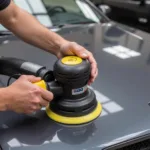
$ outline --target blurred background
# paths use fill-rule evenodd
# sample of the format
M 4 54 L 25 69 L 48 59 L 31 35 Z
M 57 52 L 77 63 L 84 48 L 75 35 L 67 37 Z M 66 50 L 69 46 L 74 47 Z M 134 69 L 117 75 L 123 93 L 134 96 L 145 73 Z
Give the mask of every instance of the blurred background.
M 99 8 L 111 19 L 119 23 L 127 25 L 135 28 L 140 29 L 143 31 L 150 33 L 150 0 L 90 0 Z
M 110 19 L 120 24 L 126 25 L 135 29 L 139 29 L 145 32 L 150 33 L 150 0 L 88 0 L 92 3 L 90 4 L 96 6 L 100 11 Z M 92 15 L 90 19 L 96 22 L 100 22 L 97 20 L 101 19 L 98 17 L 97 19 L 97 12 L 93 9 L 93 7 L 91 12 L 91 7 L 85 10 L 85 2 L 87 0 L 85 0 L 83 4 L 81 1 L 75 0 L 77 1 L 71 0 L 64 0 L 66 1 L 58 0 L 13 0 L 15 3 L 35 16 L 36 16 L 38 20 L 42 23 L 47 26 L 51 26 L 54 21 L 57 25 L 59 19 L 59 24 L 64 22 L 64 16 L 59 17 L 59 18 L 56 23 L 56 14 L 55 17 L 51 16 L 49 11 L 50 7 L 59 6 L 59 5 L 65 9 L 65 10 L 64 10 L 60 8 L 56 9 L 62 12 L 66 10 L 66 11 L 76 14 L 80 14 L 89 17 L 87 14 L 91 14 L 92 11 L 95 13 Z M 5 28 L 0 25 L 0 32 L 2 29 L 2 31 L 6 30 Z M 69 19 L 74 18 L 74 16 L 69 15 Z M 52 20 L 48 22 L 50 16 Z M 46 15 L 44 17 L 43 14 L 45 14 Z M 86 6 L 87 7 L 89 7 L 89 5 Z M 100 16 L 99 13 L 98 16 Z M 30 8 L 33 7 L 32 9 Z

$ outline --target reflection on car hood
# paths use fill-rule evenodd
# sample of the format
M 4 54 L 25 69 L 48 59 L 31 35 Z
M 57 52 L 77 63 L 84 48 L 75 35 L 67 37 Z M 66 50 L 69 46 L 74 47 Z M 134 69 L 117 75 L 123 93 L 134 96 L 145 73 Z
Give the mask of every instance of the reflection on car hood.
M 29 116 L 17 114 L 10 112 L 0 112 L 0 143 L 3 149 L 6 150 L 10 149 L 15 150 L 33 149 L 38 150 L 47 150 L 51 149 L 60 150 L 64 149 L 65 150 L 96 150 L 105 148 L 116 145 L 117 143 L 121 143 L 132 140 L 138 137 L 150 134 L 150 109 L 148 104 L 150 95 L 149 88 L 150 90 L 150 70 L 149 66 L 150 62 L 150 54 L 149 50 L 150 44 L 149 37 L 146 33 L 134 30 L 132 32 L 125 30 L 118 26 L 108 23 L 110 24 L 84 25 L 80 26 L 80 25 L 65 27 L 57 31 L 61 35 L 65 38 L 71 41 L 75 41 L 82 45 L 92 52 L 98 64 L 99 74 L 96 80 L 91 87 L 96 93 L 97 100 L 101 102 L 103 107 L 103 111 L 100 117 L 92 123 L 86 125 L 70 127 L 71 126 L 63 126 L 55 123 L 45 116 L 45 111 L 41 110 L 35 114 Z M 46 66 L 51 70 L 56 59 L 53 55 L 49 54 L 23 42 L 12 36 L 13 37 L 5 37 L 0 39 L 1 47 L 1 55 L 21 58 Z M 7 79 L 5 76 L 0 76 L 1 86 L 5 86 Z

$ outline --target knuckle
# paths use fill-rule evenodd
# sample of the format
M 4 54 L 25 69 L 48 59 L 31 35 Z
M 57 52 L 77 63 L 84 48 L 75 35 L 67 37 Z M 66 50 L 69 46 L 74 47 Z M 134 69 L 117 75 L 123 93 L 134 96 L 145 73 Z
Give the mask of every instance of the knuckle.
M 38 98 L 34 98 L 33 102 L 36 104 L 39 104 L 40 103 L 40 99 Z
M 51 101 L 54 97 L 54 96 L 51 92 L 48 97 L 48 101 Z
M 69 43 L 72 45 L 76 45 L 77 43 L 73 41 Z
M 40 94 L 42 91 L 38 86 L 34 86 L 34 91 L 32 91 L 36 94 Z
M 41 89 L 40 88 L 36 88 L 35 91 L 37 93 L 41 93 Z
M 33 111 L 37 110 L 37 106 L 33 105 L 31 108 L 32 112 Z
M 35 76 L 33 75 L 28 75 L 28 77 L 35 78 Z
M 29 91 L 28 95 L 29 95 L 30 98 L 33 98 L 34 96 L 34 92 L 33 91 Z
M 91 55 L 93 54 L 89 51 L 88 50 L 89 55 Z
M 72 47 L 76 49 L 79 49 L 79 45 L 75 42 L 71 42 L 70 45 Z
M 93 57 L 93 53 L 90 52 L 90 56 Z
M 25 79 L 26 77 L 26 75 L 21 75 L 20 77 L 21 79 Z

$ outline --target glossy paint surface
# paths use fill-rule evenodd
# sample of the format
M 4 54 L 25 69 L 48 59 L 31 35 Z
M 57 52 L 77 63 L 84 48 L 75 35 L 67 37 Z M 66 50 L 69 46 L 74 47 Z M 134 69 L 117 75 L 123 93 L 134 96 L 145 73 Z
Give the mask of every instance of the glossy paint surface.
M 67 39 L 78 42 L 92 52 L 98 64 L 99 74 L 96 80 L 90 88 L 94 90 L 97 97 L 97 100 L 101 102 L 103 107 L 103 111 L 100 117 L 91 124 L 73 127 L 60 125 L 50 120 L 45 114 L 44 109 L 34 114 L 29 116 L 25 115 L 21 115 L 11 112 L 0 112 L 0 143 L 3 149 L 4 150 L 49 150 L 53 149 L 58 150 L 99 150 L 109 146 L 129 140 L 139 136 L 149 134 L 150 128 L 150 108 L 148 104 L 150 100 L 150 65 L 150 36 L 143 32 L 135 30 L 130 32 L 118 26 L 108 23 L 109 24 L 85 25 L 75 25 L 63 28 L 58 30 L 58 33 Z M 9 57 L 8 56 L 21 58 L 38 64 L 43 65 L 52 70 L 54 62 L 56 61 L 56 57 L 46 52 L 40 50 L 19 40 L 15 37 L 9 36 L 0 39 L 1 47 L 0 45 L 1 56 Z M 5 86 L 8 77 L 0 75 L 1 87 Z

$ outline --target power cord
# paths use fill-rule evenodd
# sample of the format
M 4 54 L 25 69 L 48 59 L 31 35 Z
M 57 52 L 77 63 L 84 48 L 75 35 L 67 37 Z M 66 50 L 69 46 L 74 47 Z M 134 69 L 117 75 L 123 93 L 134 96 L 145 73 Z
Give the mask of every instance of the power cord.
M 8 87 L 10 84 L 10 82 L 12 78 L 15 78 L 16 79 L 20 77 L 22 75 L 20 74 L 15 74 L 11 75 L 8 79 L 7 84 Z

